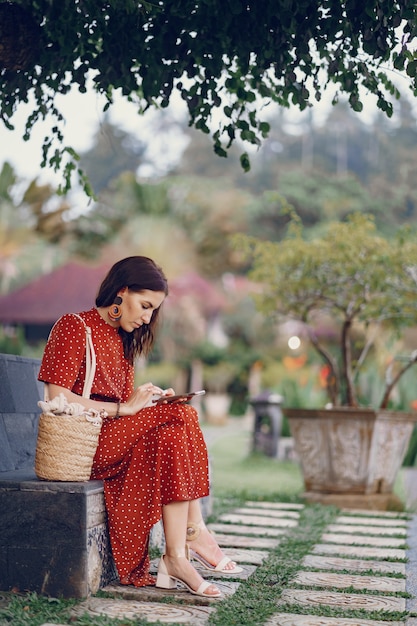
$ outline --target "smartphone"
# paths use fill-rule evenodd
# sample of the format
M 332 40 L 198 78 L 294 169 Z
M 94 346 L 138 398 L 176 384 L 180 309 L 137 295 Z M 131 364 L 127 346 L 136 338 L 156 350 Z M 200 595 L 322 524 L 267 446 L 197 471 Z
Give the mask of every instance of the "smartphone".
M 171 396 L 161 396 L 153 400 L 153 404 L 174 403 L 179 403 L 177 402 L 183 403 L 187 402 L 191 399 L 196 396 L 200 396 L 205 394 L 205 390 L 201 390 L 193 392 L 188 392 L 184 394 L 180 394 Z

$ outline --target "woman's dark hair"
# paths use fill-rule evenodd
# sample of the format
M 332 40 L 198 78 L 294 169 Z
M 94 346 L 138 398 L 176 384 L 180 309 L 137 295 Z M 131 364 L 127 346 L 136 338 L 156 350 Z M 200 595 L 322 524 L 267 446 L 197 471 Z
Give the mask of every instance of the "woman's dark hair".
M 136 292 L 147 290 L 163 292 L 168 296 L 168 283 L 163 271 L 152 259 L 142 256 L 133 256 L 124 259 L 114 264 L 101 284 L 95 302 L 97 307 L 107 307 L 114 303 L 115 298 L 120 290 L 126 287 L 131 291 Z M 125 356 L 132 365 L 136 357 L 141 354 L 148 354 L 154 342 L 155 334 L 160 308 L 154 310 L 149 324 L 145 324 L 129 333 L 119 327 L 119 333 L 122 338 Z

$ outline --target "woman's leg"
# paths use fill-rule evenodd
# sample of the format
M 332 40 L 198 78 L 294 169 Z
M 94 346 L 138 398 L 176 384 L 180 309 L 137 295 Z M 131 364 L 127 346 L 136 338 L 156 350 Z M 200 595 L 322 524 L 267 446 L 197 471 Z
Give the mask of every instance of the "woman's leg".
M 213 536 L 209 531 L 204 523 L 199 500 L 194 500 L 189 503 L 187 523 L 187 541 L 189 548 L 214 568 L 224 559 L 227 559 Z M 237 566 L 236 563 L 230 560 L 225 560 L 221 568 L 223 572 L 237 573 L 243 570 Z
M 163 559 L 165 563 L 168 574 L 187 583 L 191 589 L 197 590 L 203 581 L 202 577 L 198 573 L 188 560 L 186 556 L 186 546 L 185 541 L 187 525 L 187 521 L 189 513 L 189 501 L 178 501 L 163 506 L 162 513 L 166 544 L 166 550 Z M 209 595 L 218 596 L 219 592 L 218 588 L 214 585 L 210 585 L 205 591 L 205 595 Z

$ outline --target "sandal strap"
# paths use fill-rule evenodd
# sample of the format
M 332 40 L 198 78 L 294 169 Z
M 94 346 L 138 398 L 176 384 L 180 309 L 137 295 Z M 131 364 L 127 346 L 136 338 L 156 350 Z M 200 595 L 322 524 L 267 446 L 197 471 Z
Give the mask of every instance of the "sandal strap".
M 214 569 L 214 571 L 222 571 L 225 567 L 227 564 L 231 562 L 231 559 L 228 557 L 226 556 L 221 559 L 221 560 Z
M 215 594 L 209 594 L 205 593 L 208 588 L 214 584 L 212 583 L 207 581 L 203 581 L 198 588 L 194 593 L 197 595 L 200 595 L 208 598 L 213 597 L 213 598 L 218 597 L 222 594 L 217 593 Z

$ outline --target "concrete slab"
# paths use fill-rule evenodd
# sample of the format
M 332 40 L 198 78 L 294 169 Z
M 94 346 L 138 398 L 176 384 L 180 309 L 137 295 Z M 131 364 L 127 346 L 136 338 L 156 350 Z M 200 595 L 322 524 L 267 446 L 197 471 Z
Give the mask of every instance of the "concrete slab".
M 260 507 L 258 508 L 248 508 L 238 508 L 233 510 L 231 514 L 244 515 L 254 515 L 265 516 L 275 518 L 279 518 L 299 520 L 300 514 L 296 512 L 288 510 L 268 509 Z
M 78 617 L 86 613 L 92 617 L 103 616 L 107 616 L 113 619 L 148 619 L 152 622 L 158 621 L 162 623 L 186 624 L 194 626 L 204 626 L 207 622 L 211 614 L 216 609 L 205 606 L 191 606 L 129 600 L 102 598 L 91 598 L 76 606 L 71 612 L 74 617 Z
M 405 527 L 381 526 L 340 524 L 336 523 L 337 524 L 329 524 L 326 529 L 326 532 L 343 533 L 357 533 L 367 535 L 371 535 L 369 534 L 380 536 L 382 535 L 387 536 L 393 535 L 394 536 L 407 536 L 407 528 Z
M 375 517 L 362 517 L 343 515 L 336 518 L 336 523 L 340 524 L 363 525 L 370 525 L 374 527 L 379 526 L 398 527 L 402 527 L 406 528 L 409 520 L 403 519 L 394 519 L 390 517 L 389 519 L 382 519 Z
M 359 546 L 331 544 L 316 544 L 312 550 L 312 554 L 317 554 L 336 555 L 357 557 L 362 558 L 394 559 L 399 560 L 406 560 L 406 551 L 398 549 L 390 548 L 367 547 Z
M 362 535 L 359 536 L 351 534 L 324 533 L 322 536 L 322 541 L 332 543 L 338 543 L 346 545 L 366 545 L 380 547 L 400 548 L 405 546 L 404 539 L 377 537 Z
M 304 567 L 329 570 L 358 571 L 371 571 L 383 574 L 405 574 L 406 570 L 406 564 L 386 561 L 364 560 L 325 556 L 311 555 L 306 555 L 301 563 Z
M 219 517 L 219 521 L 238 524 L 245 524 L 254 526 L 279 527 L 285 528 L 286 527 L 295 527 L 298 525 L 298 521 L 294 519 L 279 519 L 262 516 L 255 516 L 244 514 L 224 514 Z
M 120 599 L 148 603 L 161 601 L 166 602 L 169 597 L 170 602 L 172 598 L 180 603 L 184 602 L 188 605 L 197 605 L 212 606 L 229 596 L 233 595 L 241 583 L 232 581 L 220 580 L 215 581 L 211 575 L 205 580 L 212 581 L 221 589 L 223 596 L 219 598 L 208 598 L 192 594 L 183 586 L 178 583 L 177 589 L 167 590 L 149 586 L 147 587 L 136 588 L 132 586 L 126 586 L 115 583 L 106 586 L 103 590 L 115 599 Z
M 378 621 L 359 618 L 340 618 L 322 617 L 310 615 L 306 615 L 282 613 L 275 614 L 265 624 L 265 626 L 388 626 L 387 621 Z M 397 621 L 393 622 L 389 621 L 389 626 L 408 626 L 408 623 Z
M 240 564 L 246 563 L 249 564 L 259 566 L 268 558 L 269 554 L 267 551 L 233 548 L 222 548 L 224 554 L 236 562 Z
M 316 591 L 301 589 L 285 589 L 281 595 L 280 602 L 294 604 L 301 606 L 317 607 L 323 605 L 330 607 L 337 607 L 345 609 L 355 610 L 360 609 L 368 611 L 379 611 L 392 612 L 397 611 L 401 612 L 405 611 L 405 599 L 398 597 L 347 593 L 324 591 Z
M 268 502 L 263 502 L 247 501 L 244 506 L 253 507 L 265 508 L 271 510 L 275 509 L 278 510 L 296 510 L 300 511 L 305 508 L 305 504 L 295 503 L 290 503 Z
M 224 524 L 214 523 L 208 525 L 209 529 L 215 533 L 217 538 L 217 533 L 234 534 L 253 536 L 264 535 L 262 536 L 278 537 L 284 535 L 288 530 L 286 527 L 282 528 L 274 528 L 242 525 L 238 524 Z
M 270 550 L 275 548 L 279 543 L 278 539 L 254 537 L 216 533 L 216 539 L 222 548 L 226 547 L 249 548 Z
M 409 519 L 409 514 L 405 512 L 384 511 L 378 510 L 369 510 L 349 508 L 342 508 L 341 512 L 345 514 L 371 517 L 387 518 L 394 519 L 392 518 L 404 519 Z
M 392 578 L 385 576 L 366 576 L 320 572 L 300 571 L 291 582 L 298 585 L 313 586 L 345 589 L 352 588 L 358 590 L 366 590 L 387 593 L 394 593 L 405 592 L 405 579 Z

